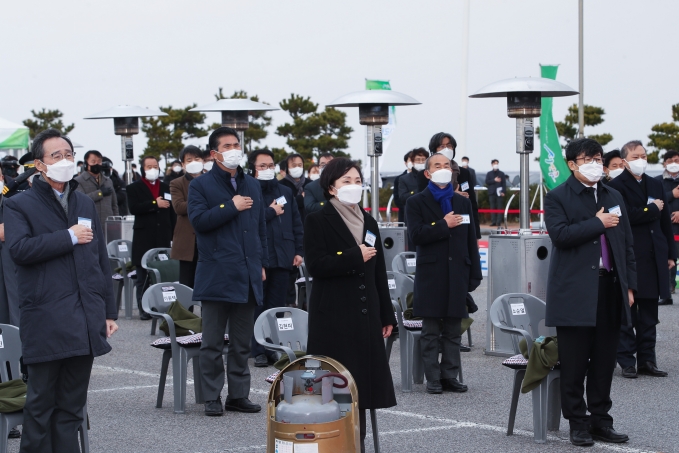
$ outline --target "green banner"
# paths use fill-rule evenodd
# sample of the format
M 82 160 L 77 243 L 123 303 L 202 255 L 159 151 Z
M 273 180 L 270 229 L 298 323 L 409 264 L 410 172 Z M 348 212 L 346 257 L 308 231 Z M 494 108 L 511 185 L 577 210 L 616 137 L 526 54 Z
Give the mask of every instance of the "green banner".
M 366 79 L 366 90 L 391 90 L 390 83 L 389 81 L 375 80 Z
M 27 149 L 29 144 L 29 131 L 26 127 L 26 129 L 18 129 L 8 134 L 0 134 L 0 149 Z
M 553 98 L 542 97 L 541 102 L 542 112 L 540 118 L 540 165 L 545 185 L 548 190 L 553 189 L 568 179 L 570 171 L 563 156 L 558 134 L 553 118 L 552 112 Z M 558 68 L 558 65 L 541 65 L 541 77 L 555 80 Z

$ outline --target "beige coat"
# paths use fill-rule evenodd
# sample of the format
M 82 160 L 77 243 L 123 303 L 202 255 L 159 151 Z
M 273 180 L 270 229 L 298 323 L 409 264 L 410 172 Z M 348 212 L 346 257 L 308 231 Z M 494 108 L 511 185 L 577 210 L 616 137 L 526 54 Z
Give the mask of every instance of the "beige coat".
M 187 211 L 189 183 L 192 181 L 187 178 L 187 174 L 171 181 L 170 186 L 173 207 L 177 215 L 177 219 L 174 231 L 171 253 L 171 258 L 183 261 L 193 261 L 195 250 L 196 239 L 194 230 L 189 220 Z

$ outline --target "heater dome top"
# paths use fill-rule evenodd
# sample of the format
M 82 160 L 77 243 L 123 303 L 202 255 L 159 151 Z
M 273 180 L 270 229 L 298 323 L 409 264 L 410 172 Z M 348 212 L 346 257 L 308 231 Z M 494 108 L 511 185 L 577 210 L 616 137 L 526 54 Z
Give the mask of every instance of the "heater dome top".
M 558 97 L 569 96 L 578 94 L 577 91 L 562 83 L 551 79 L 536 77 L 525 77 L 519 78 L 506 79 L 489 84 L 470 96 L 472 98 L 507 97 L 514 93 L 536 93 L 543 97 Z
M 209 112 L 234 111 L 246 111 L 250 112 L 259 111 L 270 111 L 279 110 L 279 108 L 266 104 L 246 99 L 222 99 L 215 102 L 197 107 L 189 111 Z
M 166 113 L 159 110 L 143 108 L 144 107 L 125 105 L 119 105 L 84 118 L 85 119 L 96 119 L 113 118 L 136 117 L 168 116 Z
M 365 90 L 347 94 L 326 105 L 332 107 L 356 107 L 367 104 L 384 104 L 392 106 L 421 105 L 421 103 L 415 99 L 407 95 L 398 92 L 387 90 Z

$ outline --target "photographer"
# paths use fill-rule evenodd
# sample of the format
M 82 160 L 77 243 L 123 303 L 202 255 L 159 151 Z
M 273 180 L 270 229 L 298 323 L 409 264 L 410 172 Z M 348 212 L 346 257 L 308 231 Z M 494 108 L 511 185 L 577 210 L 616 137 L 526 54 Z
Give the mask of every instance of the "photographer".
M 103 158 L 100 152 L 95 150 L 89 150 L 84 157 L 85 170 L 78 176 L 74 179 L 79 183 L 77 190 L 85 194 L 94 201 L 96 210 L 99 216 L 101 226 L 106 226 L 106 218 L 110 216 L 118 216 L 119 212 L 117 200 L 113 184 L 110 178 L 104 175 L 102 163 Z

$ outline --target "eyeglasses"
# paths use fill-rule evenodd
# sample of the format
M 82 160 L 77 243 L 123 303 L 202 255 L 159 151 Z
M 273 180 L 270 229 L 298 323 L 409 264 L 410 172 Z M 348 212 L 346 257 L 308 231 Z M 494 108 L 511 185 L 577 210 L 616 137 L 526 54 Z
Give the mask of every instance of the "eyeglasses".
M 587 157 L 583 158 L 576 158 L 575 161 L 583 160 L 584 162 L 584 164 L 590 164 L 593 162 L 597 163 L 598 164 L 602 164 L 603 162 L 602 158 L 594 158 Z
M 438 151 L 442 150 L 446 148 L 453 150 L 453 146 L 450 142 L 449 144 L 443 145 L 439 145 L 437 148 Z
M 268 164 L 261 164 L 256 166 L 255 168 L 260 171 L 267 170 L 267 169 L 274 170 L 275 170 L 275 164 L 271 163 L 273 164 L 266 165 Z
M 76 154 L 75 152 L 64 152 L 66 153 L 59 152 L 55 152 L 50 155 L 50 157 L 56 162 L 60 162 L 63 158 L 67 158 L 69 160 L 73 160 Z

